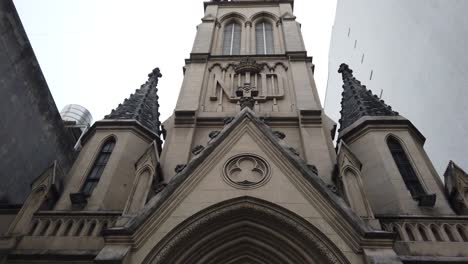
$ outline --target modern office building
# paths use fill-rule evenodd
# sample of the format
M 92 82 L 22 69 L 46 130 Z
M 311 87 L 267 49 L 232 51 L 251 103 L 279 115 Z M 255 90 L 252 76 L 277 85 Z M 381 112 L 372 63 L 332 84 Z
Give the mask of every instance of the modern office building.
M 411 120 L 427 139 L 425 148 L 439 174 L 442 175 L 450 159 L 466 170 L 468 166 L 468 112 L 466 107 L 468 100 L 468 57 L 466 51 L 468 40 L 468 1 L 416 0 L 375 1 L 371 0 L 338 0 L 335 21 L 333 28 L 329 59 L 329 75 L 324 110 L 336 122 L 340 117 L 342 85 L 341 76 L 336 72 L 341 63 L 347 63 L 354 71 L 354 75 L 375 94 L 397 110 L 403 116 Z
M 74 104 L 69 104 L 64 107 L 60 113 L 61 116 L 66 128 L 69 133 L 73 138 L 75 143 L 75 149 L 79 149 L 80 145 L 79 141 L 81 137 L 92 124 L 93 120 L 91 113 L 84 107 L 80 105 Z
M 84 107 L 80 105 L 74 104 L 69 104 L 64 107 L 60 113 L 62 118 L 63 119 L 61 120 L 74 122 L 75 124 L 79 126 L 83 126 L 85 128 L 89 127 L 92 123 L 93 119 L 91 113 Z

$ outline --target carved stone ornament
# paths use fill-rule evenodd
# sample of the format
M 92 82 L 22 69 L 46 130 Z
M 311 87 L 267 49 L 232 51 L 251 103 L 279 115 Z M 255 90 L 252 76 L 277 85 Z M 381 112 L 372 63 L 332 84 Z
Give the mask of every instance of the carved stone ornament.
M 295 147 L 290 147 L 288 148 L 294 155 L 299 156 L 300 156 L 300 153 L 298 152 L 299 151 L 294 148 Z
M 255 101 L 253 98 L 249 97 L 241 97 L 240 101 L 240 105 L 241 109 L 243 109 L 247 107 L 253 110 L 254 109 Z
M 338 194 L 338 190 L 336 186 L 332 184 L 328 184 L 327 187 L 327 188 L 335 194 Z
M 198 145 L 194 147 L 191 152 L 193 153 L 191 154 L 197 155 L 201 153 L 205 148 L 205 147 L 201 145 Z
M 209 138 L 212 139 L 216 138 L 220 133 L 220 131 L 211 131 L 209 134 Z
M 225 164 L 223 170 L 223 176 L 225 181 L 230 185 L 236 188 L 245 189 L 252 189 L 257 188 L 267 183 L 271 176 L 271 170 L 266 160 L 257 155 L 253 154 L 241 154 L 233 157 L 228 160 Z
M 318 170 L 316 166 L 314 165 L 309 164 L 306 166 L 316 174 L 318 175 Z
M 185 168 L 186 166 L 186 164 L 178 164 L 175 168 L 175 172 L 178 173 L 182 172 Z
M 234 117 L 225 117 L 223 121 L 224 125 L 227 125 L 231 123 L 234 119 Z
M 287 136 L 282 132 L 280 131 L 275 131 L 273 132 L 275 136 L 282 140 Z
M 237 66 L 235 66 L 235 71 L 238 75 L 240 73 L 244 73 L 248 72 L 252 74 L 257 73 L 259 73 L 262 69 L 263 67 L 254 60 L 248 57 L 247 58 L 243 58 Z

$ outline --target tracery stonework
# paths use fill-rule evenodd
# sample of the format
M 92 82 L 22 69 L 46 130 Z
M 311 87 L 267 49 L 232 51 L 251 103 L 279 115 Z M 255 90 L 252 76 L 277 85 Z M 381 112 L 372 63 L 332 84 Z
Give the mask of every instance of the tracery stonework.
M 267 183 L 270 177 L 270 167 L 266 161 L 258 155 L 252 154 L 241 154 L 233 157 L 228 160 L 225 164 L 223 170 L 223 175 L 226 182 L 230 185 L 236 188 L 245 189 L 250 189 L 257 188 Z
M 288 89 L 287 71 L 288 67 L 281 62 L 271 63 L 263 62 L 259 63 L 251 58 L 247 57 L 236 61 L 225 64 L 215 63 L 209 67 L 208 71 L 210 72 L 209 80 L 207 83 L 207 89 L 211 103 L 207 102 L 208 106 L 216 101 L 217 103 L 216 111 L 226 111 L 233 107 L 239 110 L 248 107 L 254 110 L 259 107 L 260 104 L 264 104 L 270 102 L 272 108 L 268 111 L 278 112 L 280 110 L 278 100 L 284 100 Z M 234 105 L 225 104 L 225 102 L 229 102 Z

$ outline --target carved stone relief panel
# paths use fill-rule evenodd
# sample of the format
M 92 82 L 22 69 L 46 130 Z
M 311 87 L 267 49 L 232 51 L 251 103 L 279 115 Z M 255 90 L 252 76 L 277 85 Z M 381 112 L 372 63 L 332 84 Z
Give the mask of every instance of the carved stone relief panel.
M 239 62 L 229 63 L 223 65 L 216 63 L 210 66 L 208 70 L 208 80 L 206 86 L 206 92 L 204 110 L 210 112 L 229 112 L 238 111 L 246 106 L 258 112 L 263 107 L 262 111 L 273 112 L 280 112 L 279 101 L 284 100 L 289 90 L 287 74 L 287 67 L 282 63 L 257 63 L 254 59 L 246 58 Z
M 257 188 L 267 183 L 271 176 L 270 171 L 270 167 L 266 160 L 259 156 L 254 154 L 241 154 L 232 157 L 226 162 L 223 168 L 223 176 L 225 181 L 230 185 L 236 188 L 245 189 L 252 189 Z

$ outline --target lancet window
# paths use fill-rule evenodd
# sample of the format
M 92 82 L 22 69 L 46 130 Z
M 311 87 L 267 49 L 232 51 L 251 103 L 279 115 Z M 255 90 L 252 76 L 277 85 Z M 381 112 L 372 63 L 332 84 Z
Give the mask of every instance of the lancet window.
M 256 53 L 259 54 L 272 54 L 273 52 L 273 28 L 271 23 L 264 21 L 256 24 L 255 28 L 256 40 Z
M 399 141 L 393 137 L 388 137 L 387 144 L 397 166 L 406 186 L 410 192 L 413 198 L 417 198 L 426 194 L 425 190 L 424 190 L 422 185 L 418 178 L 412 165 L 408 157 Z
M 97 185 L 102 174 L 110 157 L 116 142 L 114 138 L 109 138 L 102 147 L 96 159 L 92 168 L 89 173 L 81 190 L 82 193 L 89 196 Z
M 224 30 L 223 49 L 223 54 L 226 55 L 238 55 L 240 54 L 241 42 L 241 25 L 235 22 L 233 22 L 225 26 Z

